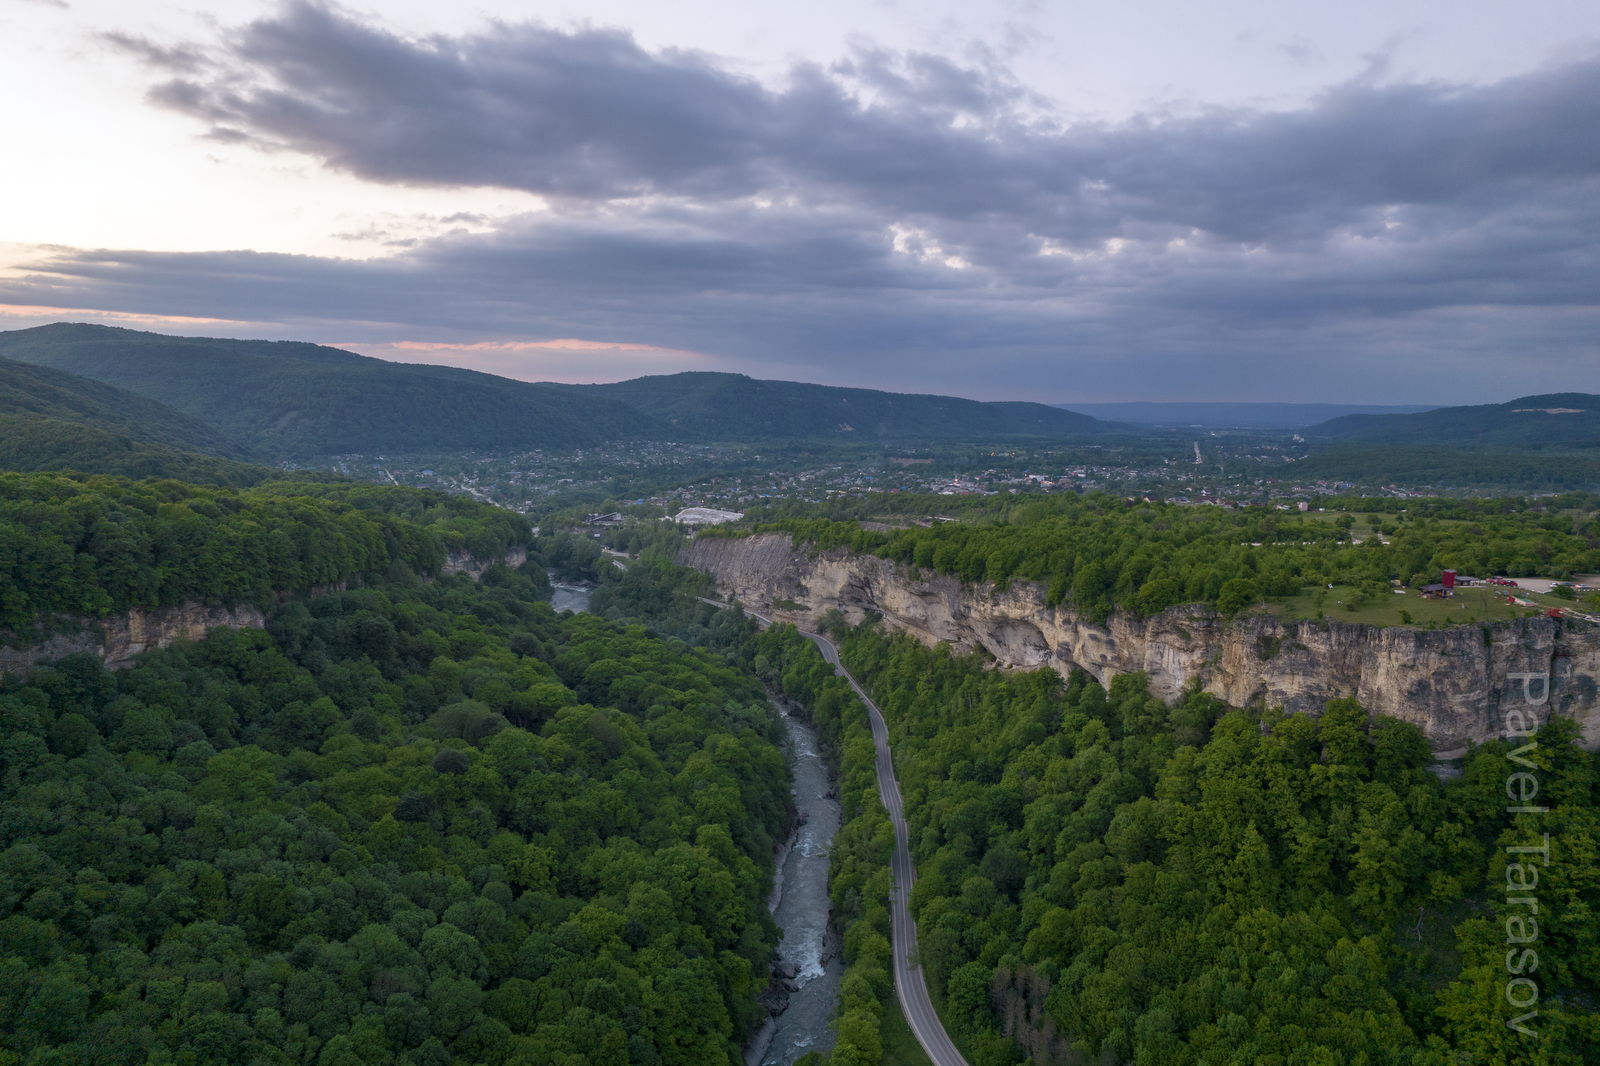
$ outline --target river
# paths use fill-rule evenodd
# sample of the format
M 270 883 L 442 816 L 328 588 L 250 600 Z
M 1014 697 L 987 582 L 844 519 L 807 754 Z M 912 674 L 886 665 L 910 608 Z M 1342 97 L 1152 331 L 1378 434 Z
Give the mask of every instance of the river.
M 811 1051 L 827 1054 L 833 1047 L 835 1035 L 829 1024 L 835 1013 L 843 967 L 837 936 L 829 936 L 829 852 L 840 823 L 840 807 L 821 756 L 815 731 L 793 714 L 785 713 L 794 780 L 794 801 L 802 824 L 779 861 L 772 905 L 775 921 L 784 932 L 778 951 L 780 960 L 795 966 L 797 990 L 789 993 L 787 1010 L 774 1018 L 776 1025 L 762 1058 L 746 1057 L 765 1066 L 785 1066 Z M 758 1041 L 749 1050 L 758 1051 Z
M 785 932 L 778 948 L 779 961 L 793 965 L 797 990 L 789 992 L 787 1008 L 749 1043 L 746 1060 L 749 1066 L 786 1066 L 813 1050 L 826 1055 L 834 1046 L 835 1032 L 829 1027 L 835 1013 L 844 966 L 838 937 L 829 933 L 830 900 L 828 889 L 831 844 L 840 826 L 841 812 L 813 728 L 785 709 L 784 717 L 793 772 L 793 794 L 799 825 L 793 836 L 779 851 L 771 908 L 777 925 Z M 587 612 L 594 584 L 558 581 L 552 572 L 553 609 Z
M 586 582 L 571 582 L 560 580 L 551 571 L 550 576 L 553 590 L 551 606 L 558 613 L 568 610 L 580 613 L 588 612 L 590 597 L 597 586 Z

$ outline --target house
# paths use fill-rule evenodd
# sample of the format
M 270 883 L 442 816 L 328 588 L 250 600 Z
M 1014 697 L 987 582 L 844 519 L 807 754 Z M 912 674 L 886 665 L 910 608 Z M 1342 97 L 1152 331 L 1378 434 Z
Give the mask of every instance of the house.
M 1442 583 L 1437 583 L 1424 586 L 1420 591 L 1421 596 L 1426 599 L 1438 599 L 1447 598 L 1450 594 L 1450 589 Z
M 614 527 L 624 525 L 625 517 L 619 512 L 611 512 L 609 513 L 592 513 L 585 516 L 585 524 L 591 526 Z

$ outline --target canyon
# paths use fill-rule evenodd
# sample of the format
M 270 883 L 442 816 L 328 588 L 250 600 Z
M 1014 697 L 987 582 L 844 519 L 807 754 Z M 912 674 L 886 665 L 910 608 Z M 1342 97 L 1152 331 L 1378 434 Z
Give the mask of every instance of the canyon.
M 1439 760 L 1459 758 L 1469 745 L 1505 736 L 1507 713 L 1532 706 L 1540 715 L 1561 714 L 1579 722 L 1585 748 L 1600 750 L 1600 625 L 1542 616 L 1500 623 L 1439 628 L 1361 625 L 1331 619 L 1286 621 L 1263 609 L 1226 619 L 1202 603 L 1176 607 L 1145 619 L 1119 609 L 1103 625 L 1079 615 L 1070 604 L 1047 606 L 1044 587 L 1020 581 L 999 589 L 841 549 L 814 553 L 785 534 L 761 534 L 744 537 L 699 536 L 683 548 L 676 561 L 712 575 L 725 595 L 811 629 L 825 612 L 838 609 L 852 625 L 872 615 L 930 645 L 947 643 L 958 653 L 982 648 L 1003 668 L 1083 669 L 1103 684 L 1122 673 L 1143 671 L 1154 695 L 1171 702 L 1195 687 L 1237 706 L 1278 706 L 1291 713 L 1319 713 L 1331 698 L 1355 698 L 1370 711 L 1414 723 L 1422 730 Z

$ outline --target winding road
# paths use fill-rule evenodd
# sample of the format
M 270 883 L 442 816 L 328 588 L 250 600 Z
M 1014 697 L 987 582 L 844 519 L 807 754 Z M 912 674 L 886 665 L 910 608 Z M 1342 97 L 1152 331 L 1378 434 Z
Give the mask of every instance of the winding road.
M 911 961 L 916 951 L 916 925 L 909 912 L 909 894 L 915 882 L 915 869 L 910 857 L 908 830 L 903 816 L 902 801 L 891 758 L 886 723 L 879 709 L 840 661 L 837 647 L 823 635 L 800 631 L 817 645 L 823 656 L 851 686 L 867 707 L 876 750 L 876 769 L 882 802 L 887 810 L 895 832 L 895 847 L 892 861 L 893 885 L 891 891 L 892 951 L 896 994 L 909 1027 L 935 1066 L 969 1066 L 950 1038 L 932 1005 L 923 971 Z M 747 608 L 743 609 L 764 626 L 772 624 L 770 619 Z M 703 601 L 723 608 L 730 605 L 711 600 Z

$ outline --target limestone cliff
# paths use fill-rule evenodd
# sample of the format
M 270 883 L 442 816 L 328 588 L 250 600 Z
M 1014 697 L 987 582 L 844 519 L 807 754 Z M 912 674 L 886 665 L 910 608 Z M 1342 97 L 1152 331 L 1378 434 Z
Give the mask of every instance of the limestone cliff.
M 90 654 L 100 656 L 109 668 L 118 669 L 130 666 L 138 654 L 152 647 L 168 647 L 175 639 L 199 640 L 213 629 L 221 627 L 260 628 L 266 624 L 263 611 L 251 606 L 229 607 L 205 605 L 191 602 L 177 607 L 155 610 L 133 609 L 126 614 L 87 624 L 76 634 L 60 635 L 28 648 L 0 647 L 0 673 L 25 670 L 36 664 L 75 654 Z
M 462 572 L 470 574 L 476 582 L 490 566 L 501 562 L 510 567 L 515 568 L 524 564 L 527 559 L 527 549 L 523 547 L 512 547 L 501 558 L 481 561 L 465 551 L 450 551 L 441 572 L 447 574 Z
M 776 616 L 807 623 L 834 607 L 855 623 L 870 610 L 927 643 L 950 642 L 960 651 L 982 646 L 1006 667 L 1081 667 L 1105 683 L 1120 672 L 1145 671 L 1155 693 L 1170 701 L 1192 683 L 1238 707 L 1258 702 L 1316 714 L 1332 697 L 1357 697 L 1368 709 L 1416 723 L 1442 758 L 1454 757 L 1470 741 L 1481 742 L 1501 735 L 1504 712 L 1524 704 L 1523 682 L 1510 675 L 1550 673 L 1549 707 L 1581 722 L 1587 747 L 1600 748 L 1600 626 L 1548 618 L 1437 630 L 1307 621 L 1283 623 L 1264 612 L 1227 620 L 1202 605 L 1181 606 L 1145 620 L 1120 611 L 1103 626 L 1081 617 L 1068 605 L 1047 608 L 1043 588 L 1021 582 L 1001 590 L 841 550 L 814 555 L 794 548 L 787 533 L 736 539 L 701 536 L 685 547 L 677 561 L 712 574 L 723 590 L 752 605 L 796 601 L 801 611 L 775 609 Z
M 76 654 L 92 654 L 101 657 L 110 669 L 131 667 L 136 656 L 149 648 L 169 646 L 174 640 L 200 640 L 215 627 L 264 628 L 266 615 L 255 606 L 222 607 L 192 602 L 176 607 L 155 610 L 133 609 L 126 614 L 101 620 L 85 620 L 77 633 L 60 635 L 27 648 L 0 647 L 0 673 L 26 670 L 37 664 Z M 500 559 L 482 563 L 467 553 L 450 552 L 442 570 L 444 574 L 466 572 L 477 581 L 494 561 L 515 567 L 527 561 L 527 549 L 519 547 L 510 550 Z M 315 596 L 347 589 L 346 581 L 331 585 L 317 585 L 298 594 Z M 279 592 L 278 601 L 285 602 L 297 593 Z

